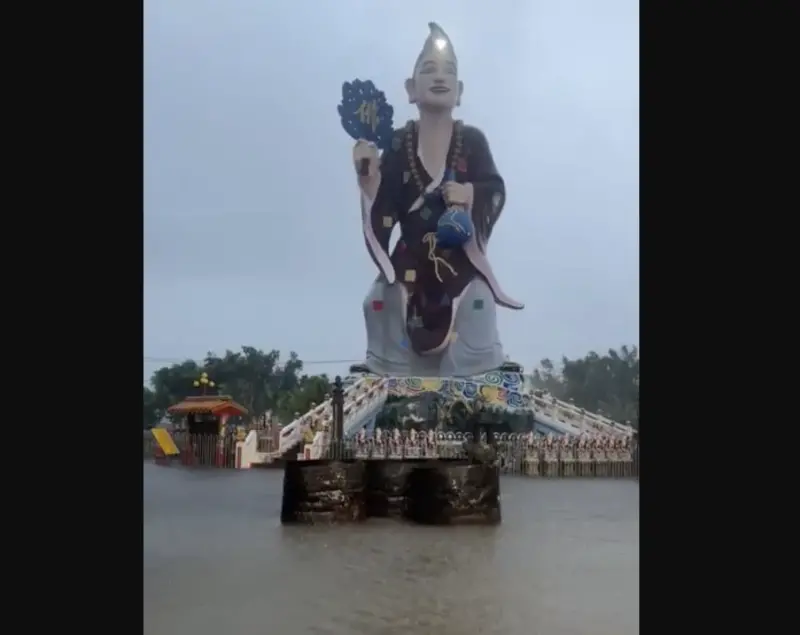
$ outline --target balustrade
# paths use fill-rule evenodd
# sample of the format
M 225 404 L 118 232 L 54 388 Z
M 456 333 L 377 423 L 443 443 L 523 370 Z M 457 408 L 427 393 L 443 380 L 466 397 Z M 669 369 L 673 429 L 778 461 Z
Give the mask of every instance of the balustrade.
M 632 439 L 607 436 L 555 437 L 513 433 L 495 435 L 498 465 L 503 473 L 545 477 L 629 477 L 636 474 Z M 398 460 L 424 458 L 467 458 L 463 443 L 472 439 L 472 435 L 454 432 L 405 430 L 395 429 L 388 431 L 377 429 L 372 435 L 363 430 L 353 439 L 343 441 L 333 448 L 325 432 L 318 433 L 314 440 L 298 458 L 326 458 L 330 456 L 367 460 L 392 459 Z

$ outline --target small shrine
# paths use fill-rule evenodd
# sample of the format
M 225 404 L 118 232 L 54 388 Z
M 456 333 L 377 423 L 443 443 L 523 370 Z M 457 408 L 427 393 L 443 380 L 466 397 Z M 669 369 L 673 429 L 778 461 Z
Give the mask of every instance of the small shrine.
M 204 372 L 192 383 L 197 394 L 188 396 L 182 401 L 168 408 L 167 413 L 186 417 L 187 431 L 185 447 L 181 449 L 181 455 L 185 458 L 186 462 L 223 465 L 227 463 L 232 450 L 228 445 L 227 425 L 230 417 L 248 415 L 247 409 L 233 400 L 230 395 L 219 394 L 218 388 L 214 381 L 210 380 L 208 374 Z

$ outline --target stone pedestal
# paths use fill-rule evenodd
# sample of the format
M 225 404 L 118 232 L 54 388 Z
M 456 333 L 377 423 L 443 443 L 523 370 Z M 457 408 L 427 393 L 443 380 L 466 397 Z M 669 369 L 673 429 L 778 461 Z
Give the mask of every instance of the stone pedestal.
M 557 453 L 553 450 L 545 450 L 543 454 L 543 466 L 542 471 L 544 476 L 549 477 L 555 477 L 559 476 L 559 463 Z
M 595 451 L 594 455 L 595 469 L 594 476 L 601 477 L 606 477 L 610 476 L 610 466 L 608 458 L 605 451 Z
M 523 463 L 524 475 L 531 477 L 539 477 L 541 472 L 539 454 L 532 452 L 525 456 Z
M 631 455 L 630 451 L 622 451 L 619 455 L 620 466 L 619 467 L 620 472 L 620 476 L 625 477 L 629 477 L 634 475 L 633 463 L 633 459 Z

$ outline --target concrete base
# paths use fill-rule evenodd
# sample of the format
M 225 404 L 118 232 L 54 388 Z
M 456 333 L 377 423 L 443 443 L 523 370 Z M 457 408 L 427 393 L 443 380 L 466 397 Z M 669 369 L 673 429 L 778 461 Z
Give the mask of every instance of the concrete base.
M 421 524 L 498 524 L 501 520 L 499 493 L 499 471 L 497 467 L 474 463 L 461 459 L 409 459 L 402 460 L 286 461 L 285 468 L 281 523 L 358 522 L 370 517 L 389 517 L 402 518 Z
M 390 517 L 399 518 L 404 515 L 407 504 L 407 487 L 409 476 L 413 471 L 428 462 L 424 459 L 412 459 L 402 460 L 365 460 L 365 492 L 367 512 L 368 517 Z
M 313 524 L 322 523 L 358 522 L 366 518 L 364 490 L 364 466 L 362 462 L 320 460 L 294 461 L 285 462 L 281 518 L 283 524 L 298 523 Z
M 412 471 L 407 481 L 407 501 L 405 518 L 421 524 L 445 525 L 462 524 L 497 524 L 501 523 L 499 468 L 483 464 L 471 464 L 466 461 L 439 459 Z

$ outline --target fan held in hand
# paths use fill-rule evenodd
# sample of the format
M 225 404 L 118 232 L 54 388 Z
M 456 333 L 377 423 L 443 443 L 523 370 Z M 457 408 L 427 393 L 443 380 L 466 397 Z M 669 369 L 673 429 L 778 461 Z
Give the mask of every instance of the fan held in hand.
M 363 139 L 373 143 L 381 150 L 387 150 L 391 145 L 393 130 L 393 107 L 387 103 L 385 94 L 377 89 L 371 80 L 363 81 L 356 79 L 352 82 L 345 82 L 342 87 L 342 100 L 338 108 L 342 126 L 347 133 L 354 139 Z M 366 175 L 369 163 L 365 159 L 360 167 L 360 174 Z

